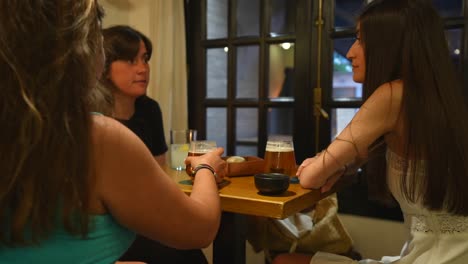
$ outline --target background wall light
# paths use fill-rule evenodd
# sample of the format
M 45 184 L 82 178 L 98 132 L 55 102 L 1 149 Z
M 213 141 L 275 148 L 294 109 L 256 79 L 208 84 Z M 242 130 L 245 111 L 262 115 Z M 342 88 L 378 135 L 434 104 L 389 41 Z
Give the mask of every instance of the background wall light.
M 285 43 L 281 43 L 280 45 L 284 50 L 288 50 L 292 45 L 292 43 L 286 42 Z

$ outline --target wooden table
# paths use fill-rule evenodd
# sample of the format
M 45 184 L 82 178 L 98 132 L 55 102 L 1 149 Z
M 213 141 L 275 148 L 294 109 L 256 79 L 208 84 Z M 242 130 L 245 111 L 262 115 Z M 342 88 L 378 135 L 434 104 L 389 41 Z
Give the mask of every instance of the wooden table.
M 246 215 L 251 215 L 282 219 L 311 206 L 324 197 L 318 190 L 312 190 L 304 189 L 298 184 L 290 184 L 289 188 L 284 194 L 275 196 L 267 196 L 259 194 L 255 186 L 253 176 L 225 178 L 232 183 L 220 189 L 221 205 L 223 212 L 221 225 L 216 238 L 213 244 L 213 263 L 218 263 L 227 264 L 232 263 L 241 264 L 245 264 L 245 245 L 247 224 L 246 221 Z M 192 187 L 189 183 L 189 178 L 184 171 L 175 171 L 168 166 L 163 169 L 179 184 L 179 186 L 185 193 L 190 194 Z

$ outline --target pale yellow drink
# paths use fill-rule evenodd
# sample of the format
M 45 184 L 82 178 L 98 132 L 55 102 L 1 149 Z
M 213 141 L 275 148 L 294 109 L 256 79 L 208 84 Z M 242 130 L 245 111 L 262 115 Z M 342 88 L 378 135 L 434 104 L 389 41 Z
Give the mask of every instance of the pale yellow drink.
M 185 165 L 184 161 L 187 156 L 189 148 L 189 144 L 172 144 L 171 147 L 171 166 L 172 168 L 177 170 L 181 170 L 185 169 Z

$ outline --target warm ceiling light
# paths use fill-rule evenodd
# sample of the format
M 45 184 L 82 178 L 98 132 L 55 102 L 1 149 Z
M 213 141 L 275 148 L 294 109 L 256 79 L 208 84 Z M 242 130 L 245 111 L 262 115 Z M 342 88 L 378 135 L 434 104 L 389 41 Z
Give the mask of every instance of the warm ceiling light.
M 293 45 L 291 43 L 287 42 L 283 43 L 280 44 L 283 49 L 287 50 Z

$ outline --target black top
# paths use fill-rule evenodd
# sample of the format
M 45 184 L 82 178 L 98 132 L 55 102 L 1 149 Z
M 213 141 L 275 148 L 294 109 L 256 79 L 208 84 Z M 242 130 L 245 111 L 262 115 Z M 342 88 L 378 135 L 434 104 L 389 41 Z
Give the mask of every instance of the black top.
M 129 120 L 125 120 L 117 119 L 135 133 L 146 145 L 154 156 L 158 156 L 167 152 L 168 148 L 165 140 L 163 124 L 162 113 L 159 104 L 154 100 L 145 95 L 136 99 L 135 104 L 135 112 Z

